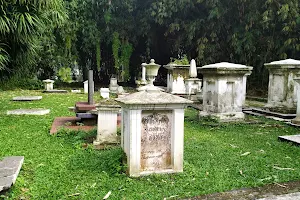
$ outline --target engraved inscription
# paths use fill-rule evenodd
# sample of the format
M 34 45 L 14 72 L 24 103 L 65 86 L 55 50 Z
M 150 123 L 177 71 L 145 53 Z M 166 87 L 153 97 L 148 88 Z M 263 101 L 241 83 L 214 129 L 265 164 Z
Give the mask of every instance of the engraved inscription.
M 171 125 L 172 111 L 158 111 L 154 112 L 146 111 L 142 111 L 142 121 L 141 144 L 141 171 L 157 171 L 167 169 L 172 169 L 171 162 Z

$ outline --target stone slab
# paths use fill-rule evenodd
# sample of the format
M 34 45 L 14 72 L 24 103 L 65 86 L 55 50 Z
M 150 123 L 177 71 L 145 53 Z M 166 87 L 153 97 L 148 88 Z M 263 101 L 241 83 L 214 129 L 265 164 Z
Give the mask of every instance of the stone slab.
M 96 108 L 95 104 L 90 104 L 87 102 L 76 102 L 75 107 L 75 111 L 78 112 L 84 112 L 96 109 Z
M 278 138 L 283 141 L 291 142 L 297 145 L 300 145 L 300 135 L 289 135 L 285 136 L 279 136 Z
M 69 91 L 65 90 L 46 90 L 42 92 L 46 93 L 66 93 Z
M 36 109 L 21 109 L 11 110 L 7 111 L 7 115 L 44 115 L 50 113 L 50 109 L 44 109 L 38 108 Z
M 82 123 L 81 121 L 81 119 L 77 117 L 56 117 L 53 122 L 50 130 L 50 134 L 56 134 L 61 127 L 73 130 L 79 130 L 88 131 L 93 130 L 96 126 L 96 120 L 93 124 L 93 122 L 88 123 L 84 122 Z M 81 123 L 83 124 L 77 126 L 77 122 Z
M 261 109 L 256 108 L 252 108 L 252 112 L 256 112 L 261 114 L 270 115 L 268 116 L 273 116 L 285 119 L 292 119 L 296 117 L 296 114 L 286 114 L 274 112 L 269 111 Z
M 13 156 L 9 157 L 5 157 L 1 162 L 0 160 L 0 192 L 8 189 L 14 184 L 16 180 L 20 170 L 24 161 L 24 157 L 22 156 Z
M 293 193 L 281 195 L 276 196 L 274 195 L 264 198 L 256 199 L 259 200 L 300 200 L 300 192 L 295 192 L 297 193 Z
M 16 101 L 35 101 L 43 99 L 42 98 L 42 96 L 16 96 L 18 97 L 13 97 L 13 99 L 11 100 Z

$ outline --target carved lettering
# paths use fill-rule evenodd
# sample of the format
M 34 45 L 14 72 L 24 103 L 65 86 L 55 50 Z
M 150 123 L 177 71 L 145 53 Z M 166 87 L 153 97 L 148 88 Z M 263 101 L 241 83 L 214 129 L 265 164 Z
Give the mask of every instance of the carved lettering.
M 142 111 L 142 122 L 141 145 L 141 171 L 157 171 L 171 168 L 171 127 L 172 111 L 157 111 L 153 112 L 147 111 Z

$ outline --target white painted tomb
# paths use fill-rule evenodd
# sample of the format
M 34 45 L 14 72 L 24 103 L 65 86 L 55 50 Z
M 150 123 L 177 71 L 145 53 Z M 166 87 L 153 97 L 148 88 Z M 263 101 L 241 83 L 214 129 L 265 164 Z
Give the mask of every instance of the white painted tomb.
M 49 79 L 45 79 L 47 80 L 43 80 L 44 86 L 44 88 L 46 91 L 53 90 L 53 85 L 54 81 Z
M 174 94 L 186 94 L 186 90 L 185 79 L 189 78 L 189 73 L 190 65 L 179 65 L 172 63 L 162 66 L 168 70 L 167 79 L 167 92 Z
M 268 98 L 268 102 L 266 107 L 283 107 L 292 108 L 296 107 L 297 101 L 297 92 L 296 85 L 294 79 L 296 78 L 300 78 L 300 61 L 292 59 L 285 59 L 287 60 L 282 60 L 264 64 L 269 71 L 269 75 Z
M 128 172 L 129 176 L 136 177 L 156 173 L 175 173 L 183 171 L 183 154 L 184 132 L 184 107 L 193 102 L 186 99 L 167 93 L 161 91 L 152 85 L 151 86 L 153 76 L 155 70 L 157 75 L 158 68 L 148 74 L 149 68 L 147 71 L 147 76 L 150 77 L 150 83 L 145 90 L 128 95 L 122 98 L 117 98 L 116 101 L 120 103 L 122 108 L 121 145 L 127 157 Z M 145 67 L 156 67 L 159 65 L 153 64 Z
M 97 104 L 96 107 L 97 112 L 98 116 L 97 129 L 97 137 L 95 141 L 92 143 L 96 146 L 98 145 L 109 144 L 113 144 L 118 143 L 120 142 L 120 138 L 117 134 L 117 115 L 121 108 L 119 105 L 109 105 Z
M 243 77 L 247 74 L 251 74 L 252 68 L 244 65 L 223 62 L 204 66 L 199 70 L 203 75 L 203 111 L 199 112 L 200 117 L 203 116 L 211 116 L 216 118 L 221 121 L 229 121 L 242 120 L 244 119 L 244 115 L 242 111 L 242 106 L 244 102 L 245 96 L 245 84 L 246 79 Z

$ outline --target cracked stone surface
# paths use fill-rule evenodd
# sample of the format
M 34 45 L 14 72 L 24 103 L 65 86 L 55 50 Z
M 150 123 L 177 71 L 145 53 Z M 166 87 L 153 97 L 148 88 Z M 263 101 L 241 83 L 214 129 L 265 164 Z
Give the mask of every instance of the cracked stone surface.
M 23 163 L 24 159 L 24 157 L 22 156 L 9 156 L 11 157 L 6 157 L 1 161 L 0 162 L 0 192 L 8 189 L 14 184 L 16 180 Z

